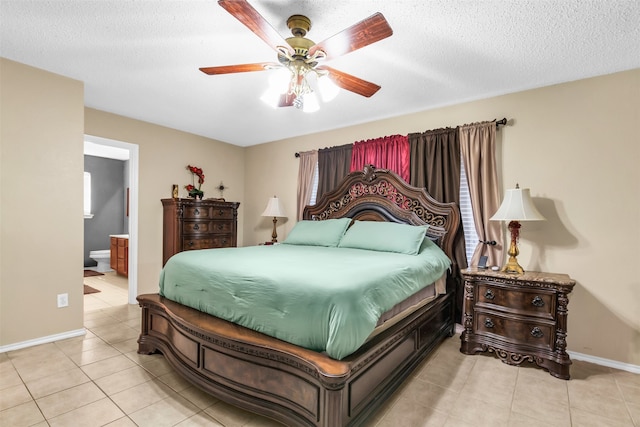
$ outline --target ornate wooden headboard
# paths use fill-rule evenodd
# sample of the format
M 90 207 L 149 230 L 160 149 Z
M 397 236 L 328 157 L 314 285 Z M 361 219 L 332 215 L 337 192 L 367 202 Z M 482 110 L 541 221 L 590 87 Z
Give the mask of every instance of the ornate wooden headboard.
M 350 173 L 337 188 L 325 194 L 312 206 L 306 206 L 303 212 L 303 220 L 319 220 L 348 217 L 357 220 L 387 221 L 419 225 L 428 224 L 427 236 L 438 243 L 453 262 L 453 241 L 460 223 L 460 213 L 455 203 L 441 203 L 432 198 L 425 189 L 410 186 L 394 172 L 367 165 L 364 170 Z

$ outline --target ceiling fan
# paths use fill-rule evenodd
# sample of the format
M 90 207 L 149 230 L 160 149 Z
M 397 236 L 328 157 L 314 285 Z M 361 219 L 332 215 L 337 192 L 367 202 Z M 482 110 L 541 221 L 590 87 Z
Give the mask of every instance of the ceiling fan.
M 277 52 L 278 62 L 255 63 L 199 68 L 202 72 L 211 75 L 270 70 L 279 70 L 278 74 L 283 80 L 274 83 L 266 95 L 274 106 L 282 107 L 291 106 L 308 111 L 314 111 L 318 109 L 317 100 L 307 78 L 316 76 L 321 93 L 323 84 L 332 83 L 336 93 L 339 87 L 369 98 L 379 90 L 380 86 L 327 66 L 319 64 L 324 60 L 329 60 L 367 46 L 392 35 L 393 31 L 382 14 L 377 13 L 351 26 L 318 44 L 304 37 L 311 27 L 310 19 L 302 15 L 294 15 L 288 18 L 287 25 L 294 36 L 285 39 L 245 0 L 218 0 L 221 6 L 270 46 Z

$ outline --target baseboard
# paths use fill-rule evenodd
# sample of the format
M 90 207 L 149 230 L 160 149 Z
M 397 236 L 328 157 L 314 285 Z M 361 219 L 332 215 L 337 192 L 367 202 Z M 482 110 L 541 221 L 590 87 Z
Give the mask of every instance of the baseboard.
M 613 360 L 585 354 L 575 352 L 571 351 L 567 351 L 567 352 L 573 360 L 578 360 L 596 364 L 612 368 L 626 371 L 637 374 L 640 374 L 640 366 L 621 362 Z
M 85 335 L 87 331 L 83 328 L 58 334 L 51 335 L 39 338 L 16 343 L 3 346 L 0 346 L 0 353 L 12 351 L 37 345 L 53 342 Z

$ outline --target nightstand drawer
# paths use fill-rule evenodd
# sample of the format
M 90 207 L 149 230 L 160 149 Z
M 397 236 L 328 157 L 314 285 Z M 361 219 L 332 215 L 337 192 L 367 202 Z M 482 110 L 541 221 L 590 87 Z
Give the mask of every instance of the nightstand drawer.
M 547 319 L 554 320 L 555 306 L 555 292 L 527 289 L 514 289 L 514 287 L 507 288 L 489 283 L 480 282 L 477 286 L 477 300 L 476 305 L 479 307 L 486 307 L 523 315 L 530 315 Z
M 553 323 L 537 322 L 525 319 L 508 318 L 492 312 L 477 311 L 475 316 L 473 329 L 475 334 L 485 335 L 489 334 L 494 335 L 501 340 L 510 342 L 514 344 L 522 344 L 550 350 L 554 349 L 555 326 Z

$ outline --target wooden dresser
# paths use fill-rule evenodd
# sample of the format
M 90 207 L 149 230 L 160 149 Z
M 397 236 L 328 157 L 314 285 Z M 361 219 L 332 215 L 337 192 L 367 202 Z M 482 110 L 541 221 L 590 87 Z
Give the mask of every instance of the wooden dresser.
M 171 198 L 162 200 L 163 208 L 163 266 L 173 254 L 187 250 L 232 247 L 237 246 L 237 216 L 238 202 L 229 202 L 211 199 L 200 200 L 192 199 Z
M 494 353 L 499 359 L 508 364 L 515 365 L 528 361 L 548 370 L 551 375 L 563 379 L 569 379 L 571 362 L 566 350 L 568 296 L 576 283 L 568 275 L 537 272 L 526 272 L 521 275 L 510 274 L 488 270 L 476 270 L 470 269 L 461 271 L 464 281 L 463 323 L 464 330 L 461 336 L 461 352 L 467 354 L 489 351 Z

